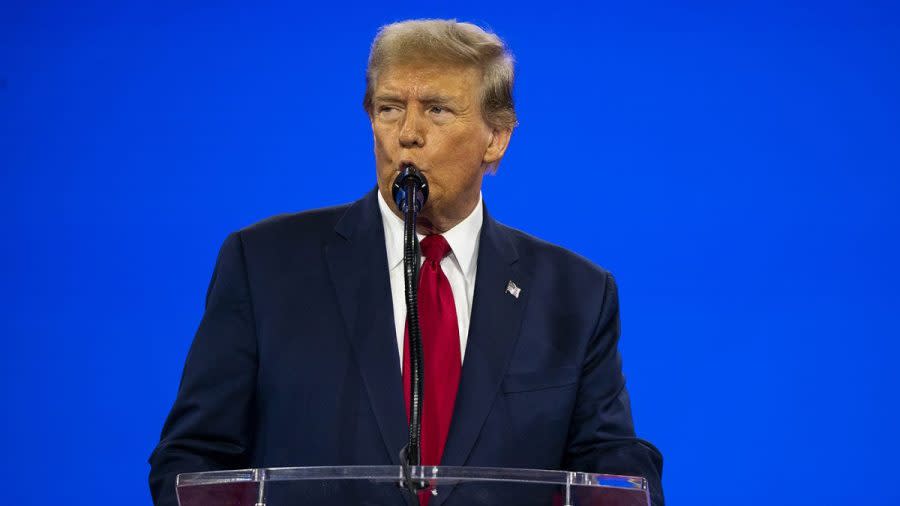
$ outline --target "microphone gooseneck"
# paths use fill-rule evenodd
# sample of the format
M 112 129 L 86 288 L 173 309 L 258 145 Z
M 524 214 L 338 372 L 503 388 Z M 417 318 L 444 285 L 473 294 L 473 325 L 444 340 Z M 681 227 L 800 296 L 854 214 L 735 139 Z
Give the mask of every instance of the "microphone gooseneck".
M 405 164 L 401 169 L 392 186 L 392 198 L 404 216 L 404 265 L 405 299 L 407 314 L 407 326 L 410 350 L 410 400 L 409 437 L 408 444 L 400 451 L 400 459 L 403 466 L 404 479 L 402 485 L 413 493 L 427 486 L 422 482 L 414 482 L 410 473 L 410 466 L 421 466 L 421 423 L 424 386 L 424 377 L 422 344 L 417 302 L 418 276 L 420 259 L 416 229 L 417 214 L 423 208 L 428 196 L 428 184 L 423 174 L 413 164 Z

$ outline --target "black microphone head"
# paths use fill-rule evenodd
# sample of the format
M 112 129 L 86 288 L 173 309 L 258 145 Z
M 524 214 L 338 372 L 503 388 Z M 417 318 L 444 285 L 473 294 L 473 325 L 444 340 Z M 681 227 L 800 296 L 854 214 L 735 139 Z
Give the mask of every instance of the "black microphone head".
M 428 197 L 428 184 L 424 174 L 420 171 L 412 164 L 404 164 L 401 168 L 399 174 L 395 179 L 392 186 L 392 198 L 402 213 L 406 213 L 407 209 L 407 198 L 409 191 L 413 191 L 415 211 L 418 212 L 422 209 Z

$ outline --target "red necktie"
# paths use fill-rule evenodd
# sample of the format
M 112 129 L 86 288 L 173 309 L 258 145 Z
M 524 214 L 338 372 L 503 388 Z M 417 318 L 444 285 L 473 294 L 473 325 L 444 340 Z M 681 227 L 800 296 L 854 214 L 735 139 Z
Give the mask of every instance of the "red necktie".
M 439 235 L 429 235 L 419 243 L 425 259 L 420 271 L 418 295 L 418 306 L 423 349 L 424 371 L 424 395 L 422 411 L 422 440 L 421 445 L 422 465 L 439 465 L 449 429 L 461 372 L 461 358 L 458 322 L 452 290 L 448 280 L 441 268 L 440 262 L 451 250 L 445 238 Z M 410 368 L 408 327 L 404 339 L 403 379 L 407 413 L 409 419 Z

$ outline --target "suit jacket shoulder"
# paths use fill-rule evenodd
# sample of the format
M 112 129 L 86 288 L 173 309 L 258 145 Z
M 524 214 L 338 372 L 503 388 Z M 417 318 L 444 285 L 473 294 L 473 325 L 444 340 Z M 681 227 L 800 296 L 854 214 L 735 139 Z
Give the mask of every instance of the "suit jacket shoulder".
M 603 278 L 611 274 L 608 270 L 583 256 L 561 246 L 536 237 L 520 230 L 498 222 L 498 228 L 506 233 L 513 242 L 516 248 L 524 258 L 532 258 L 536 262 L 547 261 L 562 262 L 581 274 L 591 276 Z
M 544 288 L 545 297 L 552 297 L 562 303 L 555 306 L 559 308 L 567 308 L 566 313 L 578 312 L 579 318 L 586 318 L 596 323 L 596 319 L 600 317 L 601 309 L 617 310 L 617 300 L 609 300 L 617 294 L 615 279 L 609 270 L 568 249 L 541 239 L 520 230 L 495 222 L 498 230 L 508 237 L 511 244 L 518 255 L 518 262 L 522 270 L 531 276 L 533 285 Z
M 274 246 L 283 247 L 287 244 L 305 245 L 309 246 L 314 238 L 327 238 L 329 233 L 333 232 L 336 225 L 347 211 L 356 204 L 352 203 L 293 213 L 279 214 L 262 220 L 241 229 L 237 232 L 245 246 L 250 245 L 260 248 Z
M 243 228 L 233 234 L 240 242 L 246 267 L 249 286 L 276 286 L 289 276 L 294 275 L 304 278 L 323 274 L 324 264 L 324 247 L 334 235 L 336 227 L 349 210 L 359 203 L 352 203 L 300 212 L 275 215 Z

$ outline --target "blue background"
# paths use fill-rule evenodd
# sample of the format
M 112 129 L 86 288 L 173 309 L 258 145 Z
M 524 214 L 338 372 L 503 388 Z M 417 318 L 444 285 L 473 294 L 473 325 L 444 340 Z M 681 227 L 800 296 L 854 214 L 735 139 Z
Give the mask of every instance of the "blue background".
M 361 103 L 368 46 L 380 24 L 411 17 L 454 17 L 488 26 L 504 37 L 518 58 L 517 104 L 521 123 L 497 175 L 486 179 L 484 194 L 492 214 L 502 221 L 572 249 L 613 271 L 619 280 L 623 323 L 622 347 L 638 433 L 660 446 L 666 457 L 664 481 L 669 505 L 899 504 L 898 345 L 900 318 L 900 9 L 889 3 L 706 3 L 702 2 L 579 4 L 377 2 L 312 6 L 239 3 L 129 2 L 83 5 L 4 1 L 0 7 L 0 211 L 3 217 L 0 305 L 2 312 L 3 498 L 7 504 L 149 504 L 146 462 L 176 391 L 183 360 L 202 312 L 205 291 L 218 247 L 228 232 L 271 215 L 355 200 L 375 184 L 371 134 Z M 343 184 L 316 186 L 341 174 Z

